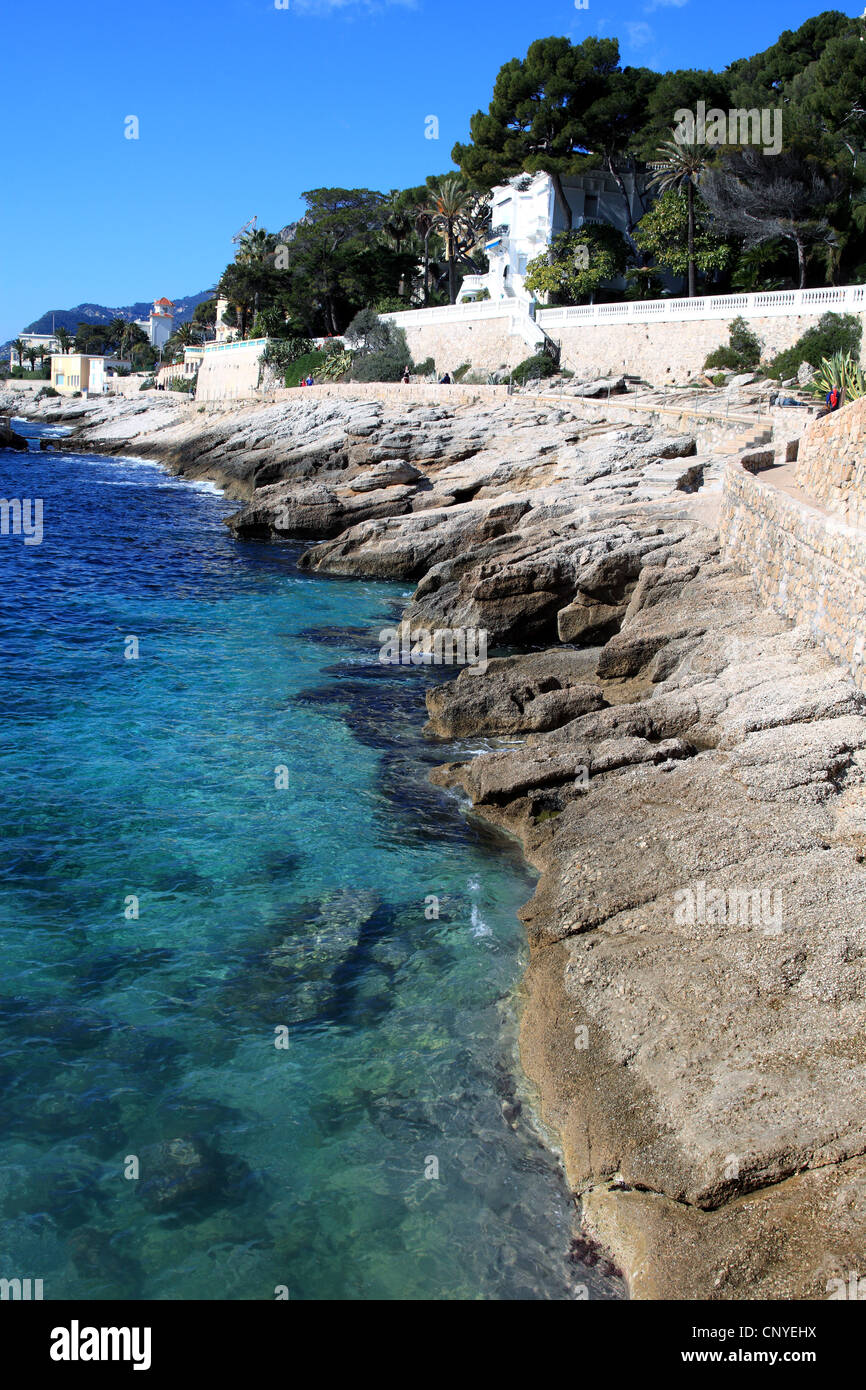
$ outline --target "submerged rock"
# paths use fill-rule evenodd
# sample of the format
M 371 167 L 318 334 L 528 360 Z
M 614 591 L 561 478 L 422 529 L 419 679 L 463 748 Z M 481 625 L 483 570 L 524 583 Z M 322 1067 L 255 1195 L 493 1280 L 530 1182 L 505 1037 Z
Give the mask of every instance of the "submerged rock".
M 137 1188 L 138 1197 L 147 1209 L 155 1214 L 172 1213 L 190 1207 L 205 1207 L 215 1201 L 226 1199 L 243 1184 L 248 1174 L 247 1166 L 237 1159 L 229 1159 L 200 1139 L 187 1136 L 171 1139 L 143 1149 L 140 1155 L 140 1177 Z

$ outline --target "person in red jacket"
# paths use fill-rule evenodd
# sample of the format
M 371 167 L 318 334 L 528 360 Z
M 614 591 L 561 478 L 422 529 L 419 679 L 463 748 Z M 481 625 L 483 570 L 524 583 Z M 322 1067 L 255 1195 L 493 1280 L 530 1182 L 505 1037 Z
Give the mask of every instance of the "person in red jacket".
M 818 413 L 818 419 L 837 410 L 841 403 L 841 394 L 837 386 L 833 386 L 827 394 L 825 398 L 825 405 Z

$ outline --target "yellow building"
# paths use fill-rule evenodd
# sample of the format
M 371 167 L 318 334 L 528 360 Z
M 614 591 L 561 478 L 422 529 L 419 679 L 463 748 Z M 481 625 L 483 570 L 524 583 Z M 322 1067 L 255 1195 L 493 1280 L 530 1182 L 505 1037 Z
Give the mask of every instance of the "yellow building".
M 51 386 L 61 394 L 70 395 L 78 391 L 90 394 L 102 394 L 105 388 L 104 359 L 100 356 L 81 354 L 56 354 L 51 356 Z

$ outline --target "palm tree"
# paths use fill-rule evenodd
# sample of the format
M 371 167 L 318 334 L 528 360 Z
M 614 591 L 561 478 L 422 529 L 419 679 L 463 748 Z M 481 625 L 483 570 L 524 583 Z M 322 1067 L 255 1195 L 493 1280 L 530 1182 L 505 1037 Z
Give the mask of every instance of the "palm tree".
M 54 332 L 54 336 L 58 342 L 62 353 L 67 353 L 69 348 L 72 343 L 72 337 L 63 326 Z
M 185 346 L 192 344 L 194 341 L 194 331 L 192 325 L 188 322 L 184 322 L 179 325 L 175 331 L 174 337 L 180 345 Z
M 106 335 L 108 342 L 117 349 L 122 342 L 123 338 L 128 326 L 128 321 L 119 316 L 112 319 L 107 328 Z
M 696 297 L 695 230 L 695 190 L 709 161 L 707 147 L 703 145 L 682 143 L 675 138 L 664 142 L 658 151 L 661 158 L 650 180 L 650 185 L 658 188 L 659 192 L 670 190 L 680 193 L 686 191 L 688 207 L 688 298 Z
M 44 369 L 45 359 L 47 356 L 50 360 L 51 349 L 43 345 L 38 350 L 40 365 L 40 370 Z
M 402 249 L 403 243 L 410 234 L 413 228 L 413 218 L 410 209 L 398 206 L 393 198 L 386 211 L 386 215 L 383 224 L 383 231 L 393 240 L 395 249 L 399 253 Z
M 12 342 L 11 347 L 16 354 L 18 359 L 18 365 L 23 367 L 26 350 L 26 346 L 20 337 Z
M 431 222 L 431 229 L 440 233 L 443 237 L 448 265 L 449 293 L 450 303 L 455 304 L 457 295 L 456 276 L 457 243 L 461 234 L 472 237 L 474 231 L 472 215 L 476 201 L 475 196 L 456 174 L 444 177 L 433 191 L 431 202 L 428 210 Z
M 245 233 L 239 246 L 235 258 L 236 262 L 241 265 L 260 264 L 273 257 L 277 244 L 277 236 L 268 232 L 263 228 Z
M 432 213 L 428 208 L 423 206 L 416 209 L 414 222 L 415 230 L 423 241 L 423 302 L 425 306 L 428 302 L 429 292 L 429 240 L 433 230 Z
M 132 349 L 136 344 L 142 340 L 142 332 L 135 323 L 131 321 L 125 324 L 124 332 L 120 342 L 121 350 L 121 355 L 127 354 L 131 356 Z
M 39 356 L 39 351 L 31 345 L 27 347 L 25 354 L 30 364 L 30 368 L 31 372 L 35 370 L 35 365 L 36 361 Z

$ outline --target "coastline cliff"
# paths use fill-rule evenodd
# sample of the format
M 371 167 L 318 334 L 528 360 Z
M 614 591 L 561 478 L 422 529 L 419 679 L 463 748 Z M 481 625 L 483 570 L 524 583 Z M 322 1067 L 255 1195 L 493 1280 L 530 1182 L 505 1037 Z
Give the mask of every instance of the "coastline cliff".
M 523 1066 L 538 1087 L 544 1118 L 558 1135 L 584 1233 L 612 1252 L 636 1298 L 823 1298 L 829 1280 L 858 1267 L 866 1226 L 866 1124 L 863 1115 L 866 930 L 860 905 L 866 864 L 866 697 L 804 631 L 776 616 L 721 553 L 714 517 L 725 457 L 698 451 L 694 437 L 630 420 L 589 420 L 566 402 L 426 403 L 333 397 L 206 413 L 164 402 L 44 402 L 33 417 L 72 427 L 75 447 L 160 459 L 176 473 L 215 481 L 242 504 L 230 523 L 237 534 L 311 541 L 301 564 L 315 573 L 410 580 L 416 586 L 403 616 L 412 629 L 484 630 L 491 655 L 485 670 L 468 668 L 428 695 L 429 737 L 467 740 L 466 757 L 438 768 L 434 780 L 467 794 L 477 815 L 519 837 L 541 877 L 523 916 L 531 946 L 522 1025 Z

